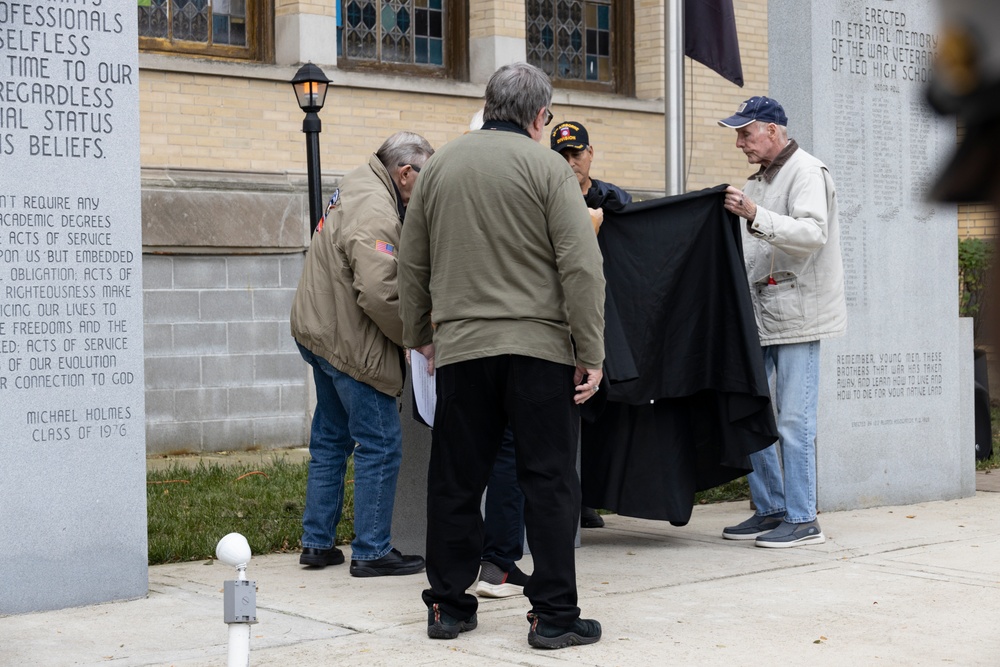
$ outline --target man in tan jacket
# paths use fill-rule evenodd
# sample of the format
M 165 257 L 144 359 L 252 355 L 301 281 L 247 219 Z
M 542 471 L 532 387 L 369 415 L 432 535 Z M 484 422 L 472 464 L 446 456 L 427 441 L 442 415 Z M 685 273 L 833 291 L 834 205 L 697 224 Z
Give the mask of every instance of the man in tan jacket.
M 391 546 L 391 525 L 402 446 L 397 399 L 403 388 L 402 325 L 399 313 L 396 273 L 398 246 L 404 212 L 421 167 L 434 151 L 424 137 L 403 131 L 389 137 L 365 165 L 347 174 L 334 194 L 327 215 L 312 239 L 291 311 L 291 332 L 304 359 L 312 366 L 317 395 L 310 439 L 310 464 L 307 485 L 300 564 L 318 567 L 341 564 L 345 555 L 333 544 L 341 516 L 347 457 L 354 455 L 355 538 L 352 542 L 351 575 L 361 577 L 414 574 L 424 570 L 421 556 L 405 556 Z

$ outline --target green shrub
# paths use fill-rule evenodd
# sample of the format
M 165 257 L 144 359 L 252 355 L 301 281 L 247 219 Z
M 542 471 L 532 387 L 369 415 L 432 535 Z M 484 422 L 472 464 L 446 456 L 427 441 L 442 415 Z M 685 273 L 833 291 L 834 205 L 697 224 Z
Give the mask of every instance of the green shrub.
M 977 338 L 985 295 L 987 274 L 992 260 L 993 246 L 991 242 L 976 238 L 966 238 L 959 241 L 958 256 L 960 287 L 960 298 L 959 302 L 960 316 L 974 318 L 974 331 Z

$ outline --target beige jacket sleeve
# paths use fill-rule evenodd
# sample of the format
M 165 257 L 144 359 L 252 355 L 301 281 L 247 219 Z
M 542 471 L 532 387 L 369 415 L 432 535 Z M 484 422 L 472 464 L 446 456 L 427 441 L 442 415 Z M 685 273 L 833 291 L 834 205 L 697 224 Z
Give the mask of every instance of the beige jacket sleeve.
M 345 241 L 344 252 L 353 274 L 353 283 L 359 305 L 365 313 L 393 343 L 402 347 L 402 322 L 399 311 L 399 298 L 397 280 L 397 260 L 400 224 L 396 215 L 389 217 L 381 216 L 370 217 L 360 222 Z

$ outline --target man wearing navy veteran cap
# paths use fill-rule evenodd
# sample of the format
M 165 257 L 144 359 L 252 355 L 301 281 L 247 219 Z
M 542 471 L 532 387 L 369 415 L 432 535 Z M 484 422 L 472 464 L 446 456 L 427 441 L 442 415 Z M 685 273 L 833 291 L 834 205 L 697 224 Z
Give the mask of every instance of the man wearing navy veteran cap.
M 778 101 L 758 95 L 743 102 L 732 116 L 719 121 L 719 125 L 737 130 L 736 146 L 746 155 L 749 163 L 761 165 L 742 190 L 729 185 L 725 195 L 725 207 L 744 221 L 743 250 L 751 296 L 768 375 L 774 380 L 772 399 L 777 408 L 779 440 L 777 444 L 749 456 L 754 470 L 748 478 L 757 513 L 748 520 L 723 530 L 724 539 L 755 540 L 756 547 L 785 548 L 826 541 L 816 518 L 816 426 L 820 340 L 841 335 L 846 331 L 846 309 L 835 186 L 826 166 L 787 137 L 787 116 Z
M 550 146 L 565 158 L 579 181 L 582 193 L 590 212 L 595 233 L 599 232 L 605 210 L 614 212 L 618 212 L 631 202 L 631 196 L 619 187 L 590 177 L 590 170 L 594 154 L 587 130 L 581 123 L 574 121 L 567 121 L 559 124 L 554 128 L 550 136 Z
M 604 211 L 619 212 L 632 201 L 631 195 L 615 185 L 589 177 L 594 151 L 589 139 L 589 135 L 585 127 L 577 121 L 565 121 L 555 127 L 550 136 L 550 147 L 564 157 L 578 179 L 584 199 L 589 211 L 595 234 L 599 233 L 604 217 Z M 580 525 L 584 528 L 601 528 L 606 524 L 600 514 L 593 508 L 581 506 Z

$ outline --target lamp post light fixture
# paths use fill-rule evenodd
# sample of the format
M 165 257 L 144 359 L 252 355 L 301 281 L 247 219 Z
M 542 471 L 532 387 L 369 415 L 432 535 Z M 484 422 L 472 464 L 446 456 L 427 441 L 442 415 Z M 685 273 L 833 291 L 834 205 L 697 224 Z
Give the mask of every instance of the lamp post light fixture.
M 307 136 L 307 175 L 309 194 L 309 204 L 311 233 L 315 231 L 322 207 L 322 182 L 319 147 L 319 137 L 322 127 L 318 112 L 323 108 L 330 81 L 319 67 L 310 62 L 302 66 L 291 80 L 298 104 L 305 113 L 302 130 Z

